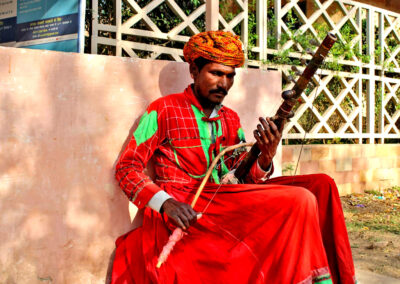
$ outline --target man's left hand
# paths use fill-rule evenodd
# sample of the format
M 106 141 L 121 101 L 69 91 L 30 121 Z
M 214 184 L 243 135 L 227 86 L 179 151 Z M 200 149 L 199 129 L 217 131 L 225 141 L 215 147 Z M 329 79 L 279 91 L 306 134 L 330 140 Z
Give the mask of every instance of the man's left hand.
M 254 136 L 258 144 L 258 146 L 261 152 L 260 156 L 258 157 L 258 161 L 260 166 L 263 170 L 267 170 L 271 164 L 272 160 L 275 155 L 282 136 L 282 134 L 284 123 L 282 123 L 279 129 L 273 121 L 269 118 L 265 119 L 261 117 L 259 119 L 261 124 L 258 124 L 256 130 L 254 130 Z

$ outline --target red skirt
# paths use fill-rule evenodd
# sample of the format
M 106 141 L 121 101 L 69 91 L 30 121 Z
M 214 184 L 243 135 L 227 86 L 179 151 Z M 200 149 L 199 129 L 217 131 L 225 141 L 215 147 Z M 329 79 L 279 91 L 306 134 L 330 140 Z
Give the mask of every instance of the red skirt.
M 311 175 L 306 175 L 290 177 L 279 177 L 268 180 L 266 184 L 274 184 L 298 186 L 306 188 L 314 194 L 318 204 L 318 208 L 320 228 L 324 245 L 328 260 L 333 282 L 337 284 L 343 283 L 348 284 L 356 283 L 354 265 L 344 217 L 340 199 L 337 187 L 333 179 L 327 175 L 323 174 L 313 174 Z
M 194 210 L 201 212 L 206 208 L 202 218 L 187 231 L 187 235 L 176 245 L 166 262 L 158 270 L 156 267 L 157 259 L 173 228 L 157 213 L 150 209 L 146 208 L 142 226 L 118 238 L 115 258 L 113 268 L 112 283 L 278 283 L 332 283 L 320 227 L 319 216 L 324 209 L 319 211 L 315 195 L 303 187 L 279 185 L 286 180 L 296 185 L 292 177 L 271 179 L 268 184 L 258 185 L 207 185 Z M 178 200 L 190 203 L 196 188 L 171 187 L 164 189 Z M 354 283 L 354 271 L 350 253 L 350 260 L 344 260 L 350 268 L 348 275 L 352 282 L 339 282 L 343 283 Z M 334 266 L 335 271 L 340 268 L 341 255 Z M 333 251 L 340 246 L 333 246 Z

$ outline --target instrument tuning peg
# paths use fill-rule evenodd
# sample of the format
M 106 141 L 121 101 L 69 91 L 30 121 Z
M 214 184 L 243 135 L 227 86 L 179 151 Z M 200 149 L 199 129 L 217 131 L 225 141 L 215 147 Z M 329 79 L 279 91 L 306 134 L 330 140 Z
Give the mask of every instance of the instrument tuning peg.
M 300 61 L 302 65 L 307 65 L 307 61 L 305 59 L 301 58 Z
M 315 46 L 319 46 L 320 44 L 316 39 L 313 39 L 309 40 L 309 42 L 310 44 Z
M 300 70 L 295 66 L 293 65 L 291 68 L 292 71 L 296 73 L 295 74 L 298 76 L 301 76 L 302 74 Z
M 284 100 L 293 99 L 296 94 L 296 91 L 292 90 L 286 90 L 288 91 L 284 91 L 282 94 L 282 97 Z
M 309 48 L 307 48 L 306 51 L 306 53 L 312 56 L 316 55 L 314 54 L 316 53 Z

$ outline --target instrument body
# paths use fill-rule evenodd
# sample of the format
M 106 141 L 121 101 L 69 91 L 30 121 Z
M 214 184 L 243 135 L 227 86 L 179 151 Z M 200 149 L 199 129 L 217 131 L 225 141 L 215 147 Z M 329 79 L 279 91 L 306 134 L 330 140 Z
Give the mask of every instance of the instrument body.
M 313 56 L 311 60 L 291 90 L 283 92 L 282 96 L 284 100 L 277 112 L 272 118 L 272 120 L 279 128 L 288 119 L 294 116 L 292 110 L 298 99 L 306 88 L 316 71 L 321 65 L 335 42 L 337 41 L 337 37 L 331 33 L 328 34 L 323 41 Z M 260 150 L 256 142 L 255 143 L 235 171 L 235 176 L 239 181 L 243 181 L 245 176 L 247 175 L 252 165 L 257 159 L 260 153 Z

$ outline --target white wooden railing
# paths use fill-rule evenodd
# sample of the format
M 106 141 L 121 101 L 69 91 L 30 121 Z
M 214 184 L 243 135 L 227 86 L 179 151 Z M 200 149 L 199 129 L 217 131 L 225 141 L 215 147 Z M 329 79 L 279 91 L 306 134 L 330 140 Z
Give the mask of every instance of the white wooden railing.
M 314 84 L 307 93 L 302 95 L 303 104 L 296 109 L 295 117 L 286 125 L 284 139 L 330 139 L 334 138 L 351 139 L 360 143 L 384 143 L 391 139 L 400 139 L 400 14 L 357 2 L 346 0 L 310 0 L 306 1 L 292 0 L 256 0 L 255 9 L 249 10 L 249 0 L 202 0 L 189 14 L 179 6 L 184 1 L 164 0 L 141 1 L 127 0 L 115 0 L 115 25 L 102 22 L 98 15 L 99 0 L 92 0 L 93 17 L 91 43 L 92 53 L 98 53 L 99 46 L 112 46 L 115 50 L 114 55 L 183 61 L 182 47 L 191 35 L 203 31 L 204 27 L 209 30 L 224 29 L 240 34 L 246 50 L 252 54 L 246 62 L 247 68 L 270 68 L 282 70 L 286 90 L 294 84 L 291 80 L 291 66 L 287 64 L 276 65 L 269 63 L 271 56 L 275 56 L 284 50 L 293 49 L 287 56 L 293 59 L 309 59 L 311 55 L 305 55 L 305 49 L 292 38 L 305 33 L 319 41 L 317 26 L 323 24 L 337 35 L 339 39 L 351 49 L 358 49 L 359 53 L 346 58 L 344 53 L 335 63 L 341 65 L 345 71 L 319 70 L 313 80 Z M 167 31 L 163 31 L 151 16 L 152 11 L 162 8 L 168 10 L 176 19 L 177 24 Z M 249 39 L 249 17 L 255 17 L 256 21 L 255 29 L 257 40 Z M 229 17 L 220 12 L 220 4 L 228 3 L 236 7 Z M 289 13 L 296 22 L 296 30 L 291 29 L 286 21 Z M 132 16 L 123 18 L 122 5 L 131 8 Z M 343 35 L 344 25 L 351 30 L 351 37 Z M 272 37 L 277 38 L 277 44 L 272 46 L 267 42 Z M 195 21 L 205 21 L 206 25 L 199 27 Z M 280 40 L 284 35 L 290 39 L 280 44 Z M 156 46 L 150 39 L 160 42 Z M 273 15 L 267 12 L 273 7 Z M 323 106 L 317 101 L 324 101 Z M 308 6 L 305 10 L 305 2 Z M 331 57 L 328 61 L 334 61 Z

